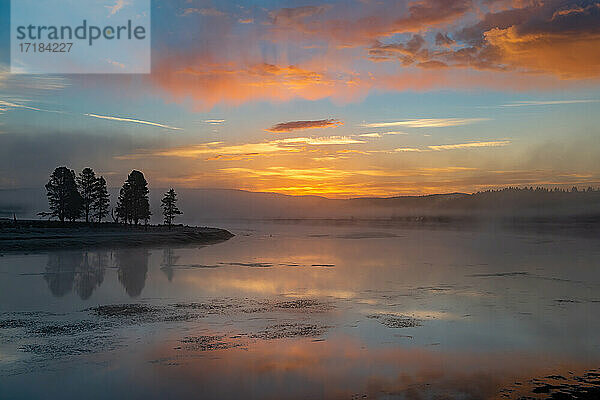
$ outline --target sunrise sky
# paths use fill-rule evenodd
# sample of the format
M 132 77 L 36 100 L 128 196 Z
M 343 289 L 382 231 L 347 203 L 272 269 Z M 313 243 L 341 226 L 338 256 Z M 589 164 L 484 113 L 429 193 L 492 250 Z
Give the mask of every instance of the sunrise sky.
M 600 1 L 552 0 L 457 0 L 237 1 L 156 0 L 152 9 L 152 75 L 98 75 L 34 76 L 9 74 L 7 51 L 3 47 L 0 68 L 0 188 L 42 187 L 53 168 L 62 164 L 78 170 L 90 165 L 113 186 L 119 186 L 131 168 L 143 170 L 152 187 L 230 188 L 291 194 L 316 194 L 331 197 L 382 196 L 474 191 L 507 186 L 600 186 Z M 8 6 L 2 1 L 0 33 L 5 43 L 8 39 Z M 117 13 L 129 6 L 127 0 L 111 0 L 106 13 Z

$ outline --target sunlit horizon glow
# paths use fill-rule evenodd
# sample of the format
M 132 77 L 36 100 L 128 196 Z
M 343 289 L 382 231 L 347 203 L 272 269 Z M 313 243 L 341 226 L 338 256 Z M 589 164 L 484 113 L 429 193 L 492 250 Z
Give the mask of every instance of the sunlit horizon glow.
M 600 113 L 600 0 L 580 4 L 575 0 L 520 1 L 498 0 L 425 0 L 328 2 L 299 6 L 293 0 L 283 0 L 258 7 L 251 1 L 222 1 L 212 7 L 198 1 L 174 0 L 153 9 L 153 73 L 146 75 L 21 76 L 8 74 L 7 60 L 0 59 L 0 188 L 42 187 L 55 167 L 62 164 L 77 170 L 89 166 L 106 177 L 110 186 L 118 187 L 131 169 L 142 170 L 153 187 L 224 188 L 297 195 L 317 195 L 335 198 L 412 195 L 477 191 L 511 186 L 600 187 Z M 129 4 L 119 1 L 105 11 L 112 16 L 127 9 Z M 9 28 L 0 26 L 0 36 L 7 36 Z

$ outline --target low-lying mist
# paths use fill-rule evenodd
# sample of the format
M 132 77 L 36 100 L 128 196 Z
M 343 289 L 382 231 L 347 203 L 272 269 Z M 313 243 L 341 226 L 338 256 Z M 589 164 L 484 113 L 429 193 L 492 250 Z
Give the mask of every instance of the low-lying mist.
M 530 217 L 553 218 L 600 215 L 600 191 L 580 191 L 574 192 L 527 189 L 509 189 L 471 194 L 458 193 L 423 196 L 412 196 L 385 198 L 330 199 L 316 196 L 292 196 L 270 193 L 261 193 L 223 189 L 178 189 L 179 208 L 185 213 L 175 222 L 189 224 L 207 223 L 212 220 L 235 219 L 394 219 L 425 217 Z M 30 218 L 38 219 L 37 213 L 48 209 L 44 189 L 12 189 L 0 191 L 0 217 L 12 218 L 13 214 L 20 219 Z M 160 200 L 167 189 L 150 189 L 150 201 L 153 215 L 151 223 L 162 223 Z M 119 190 L 114 188 L 110 190 L 111 208 L 115 206 Z

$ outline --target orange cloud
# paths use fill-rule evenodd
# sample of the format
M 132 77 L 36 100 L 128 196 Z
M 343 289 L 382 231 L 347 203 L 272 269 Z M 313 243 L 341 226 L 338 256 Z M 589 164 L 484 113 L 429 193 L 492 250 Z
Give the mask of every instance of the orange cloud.
M 195 110 L 209 110 L 218 104 L 237 105 L 252 101 L 262 101 L 283 102 L 298 98 L 308 100 L 317 100 L 329 98 L 338 103 L 352 102 L 364 98 L 371 90 L 392 91 L 417 90 L 423 91 L 446 88 L 484 87 L 505 90 L 525 91 L 534 88 L 555 87 L 568 86 L 546 76 L 522 75 L 515 71 L 501 74 L 494 72 L 447 68 L 442 69 L 408 68 L 397 73 L 391 73 L 383 69 L 374 68 L 367 72 L 355 72 L 351 70 L 353 61 L 344 59 L 336 60 L 332 59 L 324 65 L 308 62 L 313 68 L 294 66 L 280 66 L 262 63 L 248 65 L 238 62 L 208 63 L 199 59 L 192 60 L 186 57 L 160 61 L 153 69 L 152 79 L 156 85 L 164 90 L 176 101 L 181 102 L 191 99 Z
M 518 1 L 498 12 L 485 14 L 478 23 L 464 28 L 455 35 L 461 40 L 457 41 L 445 34 L 437 33 L 434 44 L 427 43 L 422 35 L 414 35 L 408 41 L 382 44 L 379 40 L 369 48 L 369 58 L 374 61 L 385 61 L 396 60 L 405 66 L 414 65 L 421 68 L 436 69 L 451 67 L 481 70 L 516 71 L 528 74 L 533 73 L 542 73 L 556 76 L 561 79 L 580 79 L 600 77 L 600 54 L 598 50 L 600 42 L 600 4 L 594 3 L 583 6 L 567 1 Z
M 214 155 L 209 159 L 213 160 L 225 158 L 230 159 L 241 157 L 245 158 L 251 156 L 253 157 L 273 153 L 300 152 L 306 146 L 324 146 L 341 145 L 362 144 L 366 142 L 351 137 L 343 136 L 327 136 L 325 137 L 301 137 L 280 139 L 255 143 L 249 143 L 226 145 L 221 142 L 212 142 L 200 144 L 147 151 L 142 151 L 133 154 L 118 156 L 117 159 L 137 159 L 149 157 L 163 157 L 194 158 L 207 155 Z
M 325 119 L 321 120 L 295 121 L 281 123 L 277 124 L 270 128 L 265 131 L 277 133 L 284 132 L 290 132 L 295 130 L 299 130 L 319 128 L 323 128 L 336 127 L 344 124 L 343 122 L 333 119 Z
M 590 34 L 586 33 L 576 34 L 534 33 L 521 35 L 515 27 L 505 29 L 493 29 L 485 33 L 485 37 L 488 43 L 497 49 L 503 62 L 516 68 L 521 68 L 528 71 L 542 73 L 552 73 L 564 79 L 600 77 L 600 34 Z
M 237 105 L 248 101 L 257 100 L 287 101 L 296 98 L 314 100 L 330 97 L 350 97 L 355 98 L 357 93 L 366 92 L 356 81 L 356 76 L 339 71 L 335 74 L 330 74 L 326 71 L 309 70 L 293 65 L 279 65 L 264 63 L 249 63 L 238 61 L 219 61 L 213 62 L 200 58 L 191 58 L 185 56 L 181 58 L 171 58 L 162 60 L 154 67 L 152 76 L 154 82 L 178 99 L 191 98 L 198 109 L 209 109 L 220 103 L 224 103 Z
M 458 35 L 464 41 L 475 43 L 473 57 L 481 62 L 486 62 L 489 67 L 514 69 L 526 72 L 543 73 L 557 76 L 562 79 L 600 78 L 600 54 L 598 50 L 600 42 L 600 5 L 596 2 L 581 3 L 574 1 L 552 1 L 524 1 L 519 4 L 513 4 L 513 8 L 486 14 L 477 24 L 463 29 Z

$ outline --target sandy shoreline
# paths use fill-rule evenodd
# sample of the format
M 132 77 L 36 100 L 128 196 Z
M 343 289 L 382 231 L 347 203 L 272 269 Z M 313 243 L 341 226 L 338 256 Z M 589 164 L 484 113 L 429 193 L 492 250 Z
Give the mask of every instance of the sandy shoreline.
M 227 240 L 235 235 L 224 229 L 206 227 L 174 226 L 170 230 L 163 226 L 150 225 L 146 227 L 142 226 L 128 226 L 111 223 L 96 224 L 76 223 L 63 223 L 52 221 L 24 221 L 0 220 L 0 252 L 13 252 L 81 248 L 123 247 L 199 244 L 209 244 Z

